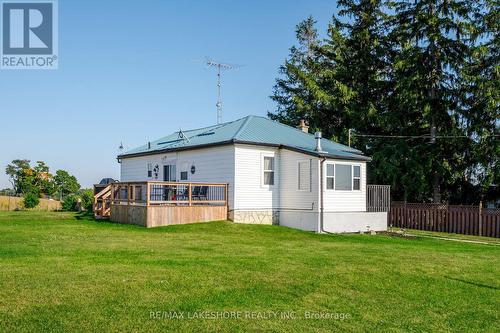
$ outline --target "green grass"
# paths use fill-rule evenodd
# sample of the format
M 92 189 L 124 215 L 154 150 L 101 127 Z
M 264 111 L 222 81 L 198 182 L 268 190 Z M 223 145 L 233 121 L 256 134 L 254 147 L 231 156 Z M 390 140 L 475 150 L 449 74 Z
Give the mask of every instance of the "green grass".
M 430 237 L 438 237 L 457 240 L 473 241 L 478 242 L 484 242 L 492 244 L 500 245 L 500 239 L 491 237 L 474 236 L 461 234 L 440 232 L 427 231 L 423 230 L 411 229 L 405 229 L 405 233 L 409 235 L 423 236 Z M 401 231 L 401 228 L 390 228 L 391 232 L 396 232 Z
M 375 331 L 386 332 L 459 331 L 494 332 L 499 328 L 500 290 L 500 246 L 454 242 L 425 238 L 406 239 L 384 235 L 318 235 L 275 226 L 256 226 L 218 222 L 151 229 L 100 222 L 67 213 L 0 212 L 0 332 L 31 331 L 114 331 L 175 332 L 218 331 L 284 331 L 288 332 Z M 202 311 L 241 311 L 238 319 L 153 319 L 150 313 L 156 311 L 183 311 L 185 316 Z M 320 313 L 341 313 L 349 315 L 344 319 L 304 319 L 305 311 Z M 270 312 L 294 313 L 294 318 L 247 319 L 248 311 L 254 315 Z

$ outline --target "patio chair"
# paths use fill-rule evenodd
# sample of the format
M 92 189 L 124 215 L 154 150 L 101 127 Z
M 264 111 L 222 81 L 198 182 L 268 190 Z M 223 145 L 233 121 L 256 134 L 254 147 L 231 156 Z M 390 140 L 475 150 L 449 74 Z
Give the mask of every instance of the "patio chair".
M 192 189 L 192 200 L 201 199 L 199 198 L 200 192 L 200 186 L 194 186 Z
M 207 200 L 208 186 L 202 186 L 200 192 L 199 191 L 199 196 L 200 200 L 202 199 Z

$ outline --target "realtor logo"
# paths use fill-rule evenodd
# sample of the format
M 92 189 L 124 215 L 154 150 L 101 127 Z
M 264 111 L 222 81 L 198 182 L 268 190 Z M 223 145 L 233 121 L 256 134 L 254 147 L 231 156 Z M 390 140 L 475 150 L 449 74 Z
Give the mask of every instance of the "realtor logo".
M 1 22 L 0 26 L 1 30 L 0 57 L 1 55 L 0 69 L 57 69 L 58 61 L 57 52 L 58 48 L 57 41 L 57 2 L 54 0 L 33 0 L 29 1 L 11 0 L 1 0 Z

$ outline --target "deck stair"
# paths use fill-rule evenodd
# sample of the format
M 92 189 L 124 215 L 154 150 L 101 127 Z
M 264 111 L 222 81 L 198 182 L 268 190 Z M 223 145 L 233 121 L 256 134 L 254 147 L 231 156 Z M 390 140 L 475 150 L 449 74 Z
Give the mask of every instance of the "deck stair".
M 110 215 L 111 207 L 111 185 L 94 185 L 94 200 L 93 207 L 94 217 L 97 219 L 109 219 Z

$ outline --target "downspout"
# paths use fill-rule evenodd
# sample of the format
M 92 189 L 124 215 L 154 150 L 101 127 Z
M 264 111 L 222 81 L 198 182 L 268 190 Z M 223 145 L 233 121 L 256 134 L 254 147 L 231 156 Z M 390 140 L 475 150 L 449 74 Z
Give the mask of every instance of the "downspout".
M 320 161 L 320 208 L 319 229 L 319 233 L 327 232 L 323 230 L 324 210 L 324 183 L 323 179 L 324 167 L 324 163 L 326 160 L 325 156 L 324 158 L 323 156 Z

